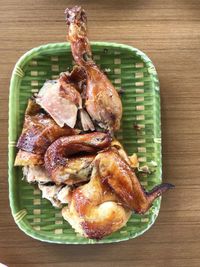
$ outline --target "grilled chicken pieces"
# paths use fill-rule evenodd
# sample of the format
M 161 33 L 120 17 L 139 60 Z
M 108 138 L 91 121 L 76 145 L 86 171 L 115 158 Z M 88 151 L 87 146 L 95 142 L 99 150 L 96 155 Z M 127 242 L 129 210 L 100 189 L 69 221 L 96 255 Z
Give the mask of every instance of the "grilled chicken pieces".
M 82 98 L 80 92 L 83 92 L 85 84 L 86 79 L 86 75 L 84 70 L 81 67 L 75 66 L 71 73 L 63 73 L 61 74 L 59 79 L 60 87 L 60 96 L 64 98 L 67 98 L 70 102 L 75 104 L 80 113 L 80 119 L 82 126 L 83 130 L 86 131 L 90 130 L 94 132 L 95 128 L 91 119 L 88 114 L 83 108 Z M 72 114 L 70 114 L 69 109 L 67 109 L 68 115 L 71 115 L 71 118 L 75 118 L 77 117 Z M 70 127 L 74 127 L 73 125 Z
M 85 75 L 84 71 L 79 67 L 75 67 L 71 73 L 61 73 L 59 80 L 52 80 L 45 82 L 45 83 L 39 92 L 36 101 L 44 110 L 50 114 L 50 115 L 60 127 L 63 127 L 65 124 L 72 128 L 75 126 L 77 119 L 77 113 L 80 109 L 80 114 L 82 126 L 84 131 L 91 130 L 92 132 L 95 128 L 87 112 L 83 109 L 82 100 L 80 92 L 83 89 L 79 87 L 82 86 L 85 80 Z
M 89 176 L 91 172 L 91 164 L 97 152 L 107 147 L 111 144 L 111 139 L 109 135 L 104 133 L 97 132 L 87 134 L 74 136 L 64 137 L 57 139 L 47 150 L 45 154 L 45 167 L 48 171 L 52 178 L 54 182 L 58 183 L 69 183 L 69 179 L 73 178 L 78 180 L 88 180 Z M 76 157 L 77 153 L 86 153 L 90 155 L 87 155 Z M 71 156 L 73 158 L 68 158 Z
M 73 192 L 68 207 L 63 208 L 62 215 L 71 224 L 74 229 L 86 237 L 98 239 L 110 234 L 120 228 L 126 223 L 130 216 L 130 211 L 142 214 L 146 212 L 150 207 L 155 199 L 168 189 L 174 187 L 170 184 L 162 184 L 154 188 L 149 192 L 145 192 L 141 186 L 134 172 L 127 163 L 120 155 L 116 148 L 111 148 L 99 153 L 95 158 L 93 162 L 93 170 L 91 175 L 91 179 L 89 183 L 78 188 Z
M 68 8 L 65 10 L 66 18 L 66 22 L 68 26 L 68 40 L 70 40 L 73 57 L 77 64 L 83 67 L 85 71 L 87 76 L 86 99 L 85 105 L 88 112 L 92 119 L 98 123 L 101 127 L 106 129 L 112 132 L 118 130 L 120 127 L 120 123 L 122 115 L 122 104 L 118 94 L 116 90 L 112 84 L 106 76 L 98 67 L 94 62 L 92 58 L 91 50 L 87 36 L 87 21 L 85 11 L 80 7 L 76 6 L 72 8 Z
M 17 147 L 20 149 L 18 153 L 16 158 L 15 165 L 35 165 L 42 164 L 44 155 L 49 145 L 58 138 L 62 136 L 74 135 L 79 133 L 78 131 L 67 126 L 62 128 L 58 126 L 55 122 L 49 115 L 42 113 L 40 107 L 33 100 L 29 100 L 27 108 L 25 114 L 25 119 L 23 129 L 21 134 L 18 140 Z
M 125 225 L 131 215 L 131 209 L 125 208 L 121 205 L 117 196 L 109 187 L 106 183 L 103 183 L 101 177 L 99 173 L 98 166 L 95 166 L 92 172 L 91 179 L 89 183 L 77 188 L 72 194 L 71 200 L 68 205 L 62 209 L 62 214 L 65 220 L 67 220 L 75 230 L 77 232 L 86 237 L 93 239 L 100 239 L 116 231 Z
M 72 53 L 76 64 L 71 73 L 67 72 L 61 73 L 59 79 L 46 82 L 38 94 L 35 101 L 29 100 L 22 132 L 17 144 L 19 150 L 15 160 L 15 165 L 22 165 L 24 175 L 29 183 L 37 183 L 44 197 L 51 201 L 52 205 L 59 207 L 64 203 L 69 203 L 62 210 L 62 215 L 76 231 L 88 238 L 100 239 L 118 230 L 125 225 L 133 212 L 142 214 L 148 211 L 154 200 L 167 190 L 174 186 L 170 184 L 162 184 L 155 187 L 148 193 L 143 189 L 133 169 L 137 165 L 137 161 L 129 158 L 120 143 L 116 140 L 112 140 L 111 136 L 119 129 L 122 116 L 122 103 L 116 90 L 106 76 L 98 67 L 93 60 L 90 46 L 87 36 L 87 20 L 85 12 L 81 7 L 76 6 L 65 11 L 68 28 L 68 39 L 71 44 Z M 81 123 L 83 131 L 95 131 L 94 123 L 96 123 L 108 133 L 98 132 L 80 134 L 79 130 L 74 129 L 78 119 Z
M 174 186 L 170 184 L 163 184 L 159 185 L 154 188 L 149 192 L 145 192 L 140 183 L 135 173 L 131 168 L 127 162 L 121 157 L 116 149 L 112 148 L 98 154 L 95 160 L 94 164 L 98 164 L 99 168 L 99 172 L 102 179 L 104 183 L 108 184 L 110 188 L 114 191 L 121 200 L 121 203 L 136 213 L 144 214 L 151 206 L 154 200 L 167 190 Z

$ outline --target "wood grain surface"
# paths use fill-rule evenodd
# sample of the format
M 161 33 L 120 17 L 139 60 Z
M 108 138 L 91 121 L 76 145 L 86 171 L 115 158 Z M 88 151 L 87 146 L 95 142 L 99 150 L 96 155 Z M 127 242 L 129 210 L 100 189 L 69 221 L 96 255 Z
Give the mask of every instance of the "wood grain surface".
M 95 0 L 81 1 L 51 0 L 4 1 L 0 0 L 0 76 L 1 86 L 0 109 L 0 143 L 1 149 L 0 164 L 0 262 L 10 266 L 79 267 L 122 266 L 165 266 L 186 267 L 200 266 L 200 124 L 200 92 L 199 88 L 200 76 L 200 1 L 172 0 L 165 1 L 141 0 L 128 1 L 116 0 L 109 0 L 105 1 Z M 107 41 L 117 42 L 132 45 L 144 51 L 153 61 L 157 69 L 160 80 L 162 107 L 163 170 L 163 181 L 175 183 L 176 189 L 165 194 L 163 198 L 160 214 L 154 226 L 141 237 L 125 242 L 106 245 L 59 245 L 43 243 L 32 239 L 18 229 L 11 215 L 8 198 L 7 167 L 7 138 L 9 82 L 14 64 L 23 53 L 32 48 L 50 42 L 64 42 L 66 33 L 63 12 L 66 7 L 80 3 L 87 11 L 89 23 L 90 40 Z

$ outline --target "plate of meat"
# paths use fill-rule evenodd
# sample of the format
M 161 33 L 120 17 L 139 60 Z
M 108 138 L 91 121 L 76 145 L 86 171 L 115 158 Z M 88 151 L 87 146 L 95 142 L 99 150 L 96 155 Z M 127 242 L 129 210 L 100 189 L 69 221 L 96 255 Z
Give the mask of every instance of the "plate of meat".
M 53 43 L 34 48 L 22 56 L 16 64 L 11 77 L 9 107 L 9 196 L 12 215 L 19 228 L 31 237 L 48 242 L 68 244 L 85 244 L 117 242 L 134 238 L 144 233 L 154 222 L 159 212 L 162 194 L 174 186 L 167 183 L 162 183 L 161 148 L 160 106 L 159 83 L 155 67 L 149 58 L 141 51 L 127 45 L 104 42 L 89 42 L 87 35 L 87 19 L 85 11 L 80 7 L 76 6 L 65 10 L 68 43 Z

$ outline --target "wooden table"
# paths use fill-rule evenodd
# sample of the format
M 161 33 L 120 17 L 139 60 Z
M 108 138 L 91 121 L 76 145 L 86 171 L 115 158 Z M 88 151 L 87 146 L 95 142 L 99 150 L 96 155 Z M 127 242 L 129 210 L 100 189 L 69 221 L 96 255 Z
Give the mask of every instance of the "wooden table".
M 46 267 L 77 266 L 81 267 L 120 266 L 164 266 L 189 267 L 200 266 L 200 140 L 200 95 L 199 91 L 200 73 L 200 1 L 174 0 L 163 1 L 143 0 L 125 1 L 119 0 L 99 1 L 101 0 L 75 1 L 60 0 L 54 1 L 34 1 L 10 1 L 0 1 L 0 61 L 1 93 L 0 104 L 1 146 L 0 171 L 0 262 L 12 266 L 41 266 Z M 160 80 L 162 104 L 163 160 L 163 176 L 165 182 L 171 182 L 176 185 L 176 189 L 164 195 L 160 214 L 154 226 L 142 236 L 136 239 L 121 243 L 106 245 L 87 245 L 83 246 L 57 245 L 44 243 L 31 239 L 18 229 L 11 215 L 8 199 L 7 168 L 7 125 L 9 81 L 13 67 L 18 58 L 27 50 L 45 43 L 54 42 L 63 42 L 65 38 L 65 26 L 63 14 L 65 7 L 74 5 L 74 3 L 83 5 L 89 16 L 90 40 L 111 41 L 132 45 L 144 51 L 153 61 L 157 69 Z

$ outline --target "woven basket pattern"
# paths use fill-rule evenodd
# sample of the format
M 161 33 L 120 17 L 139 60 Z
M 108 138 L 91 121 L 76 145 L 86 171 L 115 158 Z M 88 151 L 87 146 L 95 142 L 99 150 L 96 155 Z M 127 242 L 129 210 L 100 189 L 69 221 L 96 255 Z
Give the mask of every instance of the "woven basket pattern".
M 60 72 L 64 71 L 72 66 L 73 62 L 69 44 L 63 43 L 50 44 L 35 48 L 28 52 L 19 59 L 13 71 L 10 88 L 9 117 L 9 190 L 10 204 L 13 216 L 19 227 L 27 234 L 42 241 L 70 244 L 107 243 L 115 242 L 130 239 L 142 234 L 145 231 L 153 224 L 158 214 L 160 206 L 160 198 L 156 200 L 149 212 L 144 215 L 139 215 L 133 214 L 126 226 L 119 231 L 106 238 L 97 242 L 97 241 L 84 238 L 75 233 L 68 223 L 62 219 L 60 210 L 55 208 L 46 200 L 41 198 L 41 194 L 38 189 L 22 180 L 22 175 L 21 168 L 14 167 L 13 164 L 16 153 L 16 142 L 21 132 L 25 110 L 28 98 L 39 90 L 47 79 L 56 79 Z M 159 84 L 155 68 L 151 61 L 145 54 L 138 50 L 129 46 L 117 44 L 96 42 L 91 44 L 95 61 L 106 73 L 115 86 L 117 90 L 122 89 L 123 117 L 120 131 L 117 135 L 118 139 L 122 142 L 128 154 L 137 153 L 141 165 L 148 165 L 153 159 L 157 164 L 156 171 L 150 175 L 140 175 L 139 178 L 143 186 L 148 190 L 157 184 L 161 182 L 161 144 L 160 121 L 160 107 Z

